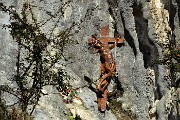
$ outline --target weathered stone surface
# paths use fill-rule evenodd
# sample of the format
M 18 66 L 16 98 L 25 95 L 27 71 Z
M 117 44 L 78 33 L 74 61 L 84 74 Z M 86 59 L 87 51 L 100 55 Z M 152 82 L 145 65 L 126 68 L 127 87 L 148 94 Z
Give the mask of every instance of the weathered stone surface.
M 46 95 L 42 96 L 39 101 L 37 106 L 32 115 L 34 116 L 33 120 L 42 120 L 40 119 L 47 120 L 68 120 L 70 115 L 70 113 L 67 108 L 63 102 L 63 100 L 61 96 L 60 96 L 58 91 L 52 86 L 46 86 L 43 88 L 43 92 L 48 95 Z
M 23 3 L 27 2 L 35 6 L 33 10 L 38 21 L 42 21 L 45 22 L 51 15 L 55 15 L 53 19 L 40 28 L 46 33 L 54 27 L 56 24 L 57 26 L 54 31 L 56 33 L 69 27 L 74 22 L 75 22 L 81 25 L 74 27 L 74 31 L 78 31 L 73 38 L 78 44 L 69 44 L 64 51 L 64 58 L 60 61 L 65 65 L 65 69 L 72 79 L 70 82 L 74 88 L 81 88 L 83 92 L 78 95 L 82 100 L 83 106 L 79 107 L 79 111 L 76 113 L 84 119 L 89 119 L 89 117 L 95 120 L 100 120 L 102 116 L 99 116 L 96 101 L 96 94 L 88 88 L 90 84 L 95 88 L 95 85 L 98 81 L 100 72 L 99 69 L 99 54 L 94 54 L 87 44 L 87 40 L 92 34 L 96 33 L 100 35 L 99 31 L 102 26 L 109 25 L 111 38 L 115 32 L 118 32 L 126 39 L 125 46 L 118 47 L 112 51 L 117 63 L 117 70 L 119 74 L 119 78 L 124 89 L 124 95 L 116 99 L 122 103 L 122 109 L 136 115 L 138 120 L 166 120 L 164 119 L 174 120 L 179 119 L 179 100 L 180 93 L 179 89 L 171 87 L 171 79 L 168 77 L 170 73 L 166 65 L 157 65 L 153 67 L 151 65 L 154 60 L 163 57 L 163 47 L 171 40 L 175 41 L 178 48 L 180 45 L 179 35 L 180 27 L 179 21 L 180 17 L 180 4 L 179 0 L 174 0 L 170 1 L 164 0 L 85 0 L 74 0 L 65 5 L 64 14 L 60 13 L 56 14 L 58 10 L 66 0 L 61 1 L 57 0 L 0 0 L 7 5 L 13 5 L 19 11 L 21 10 Z M 0 85 L 8 84 L 15 88 L 17 85 L 9 80 L 15 71 L 16 57 L 16 52 L 17 48 L 15 43 L 9 34 L 7 29 L 0 29 Z M 68 119 L 68 116 L 63 113 L 63 111 L 67 112 L 66 107 L 60 108 L 63 103 L 62 98 L 51 94 L 50 95 L 41 97 L 40 103 L 33 114 L 36 120 L 45 119 L 57 120 L 61 118 Z M 9 24 L 9 15 L 0 11 L 0 24 L 1 28 L 5 24 Z M 109 110 L 104 119 L 116 120 L 115 116 Z M 3 98 L 7 99 L 7 103 L 14 103 L 15 99 L 6 97 L 6 93 Z M 87 112 L 87 116 L 81 113 L 83 112 Z M 50 89 L 54 92 L 54 87 Z M 43 106 L 48 103 L 49 106 Z M 84 115 L 88 118 L 83 118 Z M 177 74 L 177 81 L 179 78 Z M 47 90 L 50 88 L 44 88 Z

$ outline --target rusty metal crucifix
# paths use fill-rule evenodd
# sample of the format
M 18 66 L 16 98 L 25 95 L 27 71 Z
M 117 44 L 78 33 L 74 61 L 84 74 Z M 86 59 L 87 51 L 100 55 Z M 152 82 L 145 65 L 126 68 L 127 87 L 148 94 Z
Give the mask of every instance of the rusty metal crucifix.
M 114 38 L 110 38 L 109 35 L 109 26 L 105 26 L 101 28 L 100 33 L 100 37 L 98 38 L 96 34 L 92 35 L 91 38 L 88 39 L 88 44 L 93 46 L 100 55 L 100 62 L 101 60 L 100 67 L 101 74 L 100 76 L 99 83 L 97 86 L 98 104 L 98 108 L 101 112 L 105 112 L 106 108 L 106 103 L 108 91 L 107 88 L 110 83 L 110 81 L 114 76 L 114 74 L 116 70 L 116 63 L 112 55 L 111 49 L 112 49 L 118 45 L 116 44 L 123 43 L 124 41 L 124 39 L 120 38 L 120 35 L 118 34 L 116 34 Z

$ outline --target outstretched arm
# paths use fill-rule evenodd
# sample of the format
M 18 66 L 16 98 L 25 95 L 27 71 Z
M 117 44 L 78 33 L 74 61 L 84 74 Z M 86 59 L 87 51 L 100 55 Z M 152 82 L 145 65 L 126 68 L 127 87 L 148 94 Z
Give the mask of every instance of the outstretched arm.
M 118 39 L 116 39 L 116 41 L 112 46 L 111 44 L 110 49 L 112 49 L 117 46 L 118 42 Z

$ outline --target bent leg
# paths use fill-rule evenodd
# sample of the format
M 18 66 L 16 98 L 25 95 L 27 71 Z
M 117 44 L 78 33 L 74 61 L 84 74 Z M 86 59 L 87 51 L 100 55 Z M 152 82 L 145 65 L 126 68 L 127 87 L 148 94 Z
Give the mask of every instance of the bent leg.
M 103 75 L 102 78 L 102 79 L 106 79 L 108 77 L 113 77 L 114 75 L 114 73 L 116 68 L 116 64 L 106 64 L 108 63 L 104 64 L 104 68 L 106 72 L 107 73 Z
M 100 80 L 98 86 L 97 84 L 97 89 L 101 92 L 103 93 L 108 86 L 109 86 L 110 82 L 111 79 L 114 74 L 114 69 L 110 69 L 112 68 L 111 64 L 105 64 L 103 67 L 107 73 L 102 76 Z
M 108 78 L 104 80 L 100 80 L 99 84 L 97 86 L 98 92 L 99 90 L 102 94 L 105 90 L 105 88 L 106 90 L 108 86 L 109 86 L 111 78 Z

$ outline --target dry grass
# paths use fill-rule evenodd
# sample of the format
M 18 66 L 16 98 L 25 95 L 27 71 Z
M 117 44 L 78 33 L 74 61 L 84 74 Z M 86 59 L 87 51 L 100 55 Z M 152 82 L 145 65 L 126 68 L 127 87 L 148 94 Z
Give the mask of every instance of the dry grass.
M 32 120 L 32 117 L 31 116 L 27 114 L 17 110 L 16 108 L 12 108 L 11 110 L 8 110 L 3 107 L 1 107 L 0 110 L 0 120 Z
M 126 111 L 122 109 L 122 103 L 121 102 L 117 102 L 116 99 L 118 97 L 122 97 L 123 93 L 121 92 L 117 92 L 116 96 L 109 98 L 109 102 L 110 100 L 109 105 L 109 106 L 112 112 L 117 118 L 117 120 L 136 120 L 137 119 L 135 115 L 130 112 L 132 111 Z

